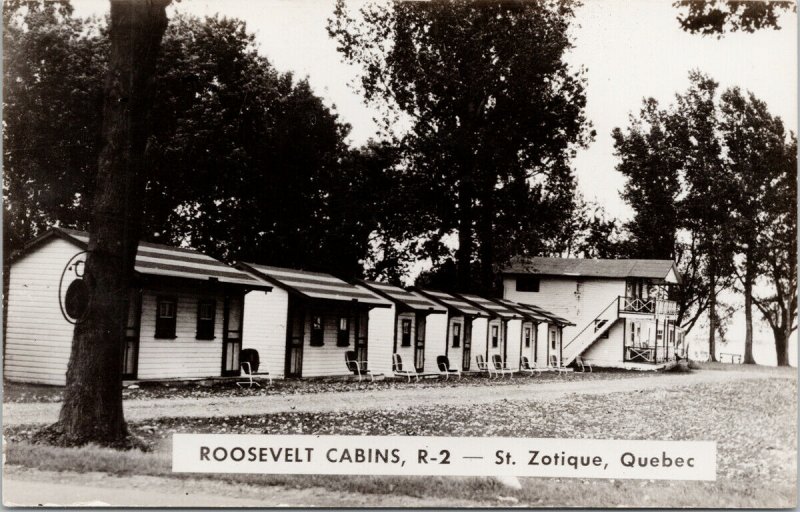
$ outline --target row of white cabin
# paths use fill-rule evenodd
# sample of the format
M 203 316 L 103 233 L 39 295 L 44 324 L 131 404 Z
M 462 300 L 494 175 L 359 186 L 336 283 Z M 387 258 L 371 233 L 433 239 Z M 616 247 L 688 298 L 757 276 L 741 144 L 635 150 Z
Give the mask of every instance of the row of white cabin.
M 260 371 L 267 371 L 275 378 L 323 377 L 349 375 L 344 356 L 351 351 L 375 374 L 392 375 L 393 354 L 399 354 L 404 364 L 424 373 L 438 373 L 437 356 L 447 356 L 452 367 L 476 372 L 479 354 L 486 360 L 499 353 L 509 368 L 518 368 L 522 355 L 541 366 L 561 363 L 562 330 L 573 323 L 538 307 L 504 299 L 490 300 L 479 296 L 420 289 L 407 289 L 370 281 L 347 282 L 327 274 L 243 263 L 233 267 L 193 250 L 141 242 L 136 259 L 136 284 L 128 293 L 130 310 L 125 328 L 125 348 L 122 363 L 124 380 L 189 379 L 239 375 L 241 350 L 254 349 L 259 353 Z M 79 321 L 79 295 L 69 291 L 79 287 L 89 240 L 87 233 L 54 227 L 12 258 L 4 349 L 4 378 L 10 381 L 64 385 L 75 321 Z

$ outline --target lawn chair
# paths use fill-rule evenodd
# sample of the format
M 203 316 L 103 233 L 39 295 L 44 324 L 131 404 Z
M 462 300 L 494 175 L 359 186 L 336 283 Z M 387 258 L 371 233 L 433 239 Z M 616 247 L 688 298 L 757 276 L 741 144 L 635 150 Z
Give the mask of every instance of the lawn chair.
M 417 381 L 419 381 L 419 375 L 414 368 L 407 370 L 404 369 L 401 356 L 397 353 L 394 353 L 392 357 L 393 362 L 392 366 L 393 370 L 393 374 L 396 376 L 406 377 L 410 383 L 412 375 Z
M 563 373 L 566 373 L 567 371 L 565 367 L 560 365 L 558 361 L 558 359 L 556 355 L 550 355 L 549 362 L 550 360 L 550 367 L 551 367 L 557 371 L 558 371 L 559 375 Z
M 476 365 L 480 373 L 486 373 L 491 379 L 494 373 L 493 369 L 485 360 L 483 355 L 478 354 L 475 358 L 476 362 Z
M 530 375 L 536 374 L 537 375 L 541 375 L 541 369 L 537 367 L 535 363 L 531 365 L 527 356 L 522 356 L 520 363 L 520 371 L 526 373 Z
M 589 372 L 593 374 L 593 369 L 591 365 L 588 361 L 583 359 L 581 356 L 577 356 L 575 360 L 576 366 L 581 369 L 579 370 L 584 373 L 585 373 L 587 368 L 588 368 Z
M 444 355 L 437 356 L 437 366 L 440 372 L 440 373 L 444 375 L 446 380 L 448 380 L 451 374 L 456 375 L 461 379 L 462 375 L 460 369 L 456 368 L 451 368 L 448 357 Z
M 241 373 L 243 377 L 247 377 L 247 381 L 237 381 L 236 383 L 240 388 L 246 385 L 248 388 L 257 387 L 261 387 L 259 382 L 255 380 L 264 377 L 268 379 L 269 385 L 272 385 L 272 378 L 268 372 L 259 372 L 253 371 L 250 361 L 245 361 L 240 363 Z
M 493 354 L 491 358 L 491 365 L 498 376 L 503 375 L 509 375 L 512 379 L 514 371 L 507 367 L 505 363 L 499 354 Z
M 358 376 L 359 382 L 362 381 L 363 375 L 368 375 L 374 382 L 374 376 L 371 371 L 366 366 L 366 362 L 357 361 L 356 351 L 345 351 L 345 363 L 348 370 L 349 371 Z

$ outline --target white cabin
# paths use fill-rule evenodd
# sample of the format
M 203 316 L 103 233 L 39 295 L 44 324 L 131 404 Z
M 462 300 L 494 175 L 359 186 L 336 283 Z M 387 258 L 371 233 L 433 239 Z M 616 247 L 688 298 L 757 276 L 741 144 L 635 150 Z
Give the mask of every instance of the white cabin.
M 412 365 L 420 373 L 435 373 L 437 369 L 435 347 L 444 345 L 445 331 L 446 308 L 415 292 L 385 283 L 362 280 L 359 284 L 390 301 L 393 307 L 387 309 L 374 309 L 370 311 L 369 335 L 373 346 L 369 359 L 369 367 L 373 373 L 392 375 L 392 354 L 400 355 L 403 365 Z
M 516 260 L 503 271 L 503 297 L 516 302 L 543 307 L 575 325 L 564 328 L 561 350 L 562 364 L 569 365 L 579 356 L 597 366 L 639 369 L 655 369 L 670 365 L 675 358 L 676 345 L 683 336 L 677 324 L 677 303 L 668 299 L 671 287 L 680 285 L 680 276 L 672 260 L 600 260 L 536 257 Z
M 141 242 L 136 257 L 134 287 L 128 290 L 130 307 L 125 335 L 125 350 L 121 363 L 124 380 L 153 380 L 215 377 L 238 374 L 242 327 L 241 317 L 244 293 L 252 289 L 270 290 L 244 273 L 197 251 Z M 4 377 L 10 381 L 58 385 L 65 385 L 75 323 L 81 321 L 79 312 L 84 305 L 76 292 L 83 287 L 82 278 L 89 238 L 88 233 L 61 228 L 52 228 L 12 258 L 9 279 L 9 292 L 4 361 Z
M 475 360 L 475 355 L 479 354 L 484 355 L 486 348 L 487 323 L 490 316 L 488 312 L 453 294 L 439 291 L 414 288 L 415 291 L 439 304 L 447 309 L 446 321 L 444 326 L 436 326 L 439 334 L 444 329 L 444 343 L 438 346 L 430 344 L 432 349 L 436 351 L 436 356 L 443 355 L 448 357 L 451 367 L 460 367 L 462 371 L 473 371 L 478 369 Z
M 387 344 L 387 340 L 372 340 L 369 334 L 370 312 L 373 308 L 392 308 L 392 303 L 364 287 L 355 286 L 329 274 L 246 263 L 241 263 L 237 267 L 274 288 L 268 293 L 252 292 L 246 295 L 244 320 L 245 332 L 243 348 L 256 350 L 259 355 L 260 371 L 268 371 L 273 378 L 300 378 L 346 376 L 350 374 L 345 362 L 346 355 L 352 355 L 364 368 L 378 350 L 378 357 Z

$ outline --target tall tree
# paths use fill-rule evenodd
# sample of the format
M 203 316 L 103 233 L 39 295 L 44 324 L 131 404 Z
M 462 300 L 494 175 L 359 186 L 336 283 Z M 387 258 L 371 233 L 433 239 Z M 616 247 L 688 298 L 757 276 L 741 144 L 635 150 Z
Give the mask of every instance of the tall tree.
M 733 233 L 738 253 L 742 256 L 739 274 L 743 288 L 745 320 L 745 343 L 744 364 L 755 364 L 752 351 L 753 339 L 753 289 L 765 256 L 772 248 L 761 245 L 762 233 L 775 218 L 769 214 L 768 197 L 774 194 L 773 188 L 782 178 L 781 174 L 786 171 L 784 164 L 786 134 L 781 119 L 770 115 L 766 104 L 751 93 L 745 96 L 739 88 L 735 87 L 723 93 L 721 100 L 721 134 L 727 149 L 725 157 L 735 198 L 731 205 L 731 211 L 734 215 L 735 229 Z
M 402 141 L 403 162 L 421 183 L 416 193 L 425 197 L 422 203 L 431 213 L 420 218 L 433 224 L 420 224 L 417 218 L 410 218 L 420 232 L 457 233 L 458 239 L 456 254 L 457 288 L 487 291 L 493 287 L 493 273 L 498 262 L 497 233 L 503 231 L 501 209 L 514 198 L 531 199 L 530 189 L 537 178 L 549 183 L 567 183 L 563 176 L 572 176 L 567 162 L 576 148 L 590 138 L 585 113 L 584 79 L 581 72 L 572 72 L 562 58 L 571 45 L 568 31 L 573 14 L 573 2 L 480 2 L 454 0 L 438 2 L 399 2 L 388 4 L 371 3 L 362 8 L 358 20 L 339 1 L 327 27 L 345 60 L 360 68 L 359 84 L 366 101 L 381 108 L 385 127 Z M 408 128 L 398 134 L 397 125 Z
M 165 8 L 170 0 L 111 0 L 110 33 L 111 51 L 103 107 L 103 148 L 98 163 L 96 192 L 93 206 L 89 245 L 84 275 L 90 296 L 84 321 L 76 324 L 66 379 L 66 389 L 58 423 L 53 426 L 61 444 L 79 445 L 91 442 L 114 446 L 126 446 L 128 434 L 122 407 L 121 366 L 124 329 L 128 308 L 127 293 L 119 292 L 131 287 L 138 244 L 142 211 L 139 200 L 145 190 L 143 167 L 154 88 L 154 72 L 157 54 L 167 22 Z
M 723 164 L 722 142 L 718 138 L 719 118 L 717 91 L 718 83 L 702 73 L 690 72 L 691 85 L 685 93 L 677 96 L 673 111 L 676 148 L 680 157 L 685 194 L 679 203 L 682 213 L 682 227 L 691 232 L 698 250 L 705 260 L 704 273 L 708 296 L 707 302 L 709 326 L 708 336 L 709 352 L 712 361 L 716 360 L 716 336 L 720 329 L 717 307 L 719 294 L 733 285 L 734 229 L 732 215 L 735 192 L 728 167 Z
M 772 330 L 779 366 L 789 366 L 788 351 L 791 335 L 797 328 L 797 177 L 797 140 L 793 133 L 785 147 L 782 162 L 779 166 L 779 171 L 767 191 L 764 208 L 767 219 L 759 236 L 758 244 L 764 248 L 761 272 L 771 293 L 766 296 L 754 296 L 753 301 Z
M 629 226 L 631 234 L 629 253 L 632 257 L 675 259 L 684 278 L 682 286 L 672 292 L 679 305 L 678 322 L 688 333 L 705 311 L 709 313 L 709 342 L 713 359 L 716 331 L 716 301 L 720 292 L 730 286 L 732 270 L 731 220 L 732 192 L 722 159 L 722 146 L 718 138 L 717 83 L 700 73 L 690 73 L 691 86 L 686 92 L 677 96 L 674 104 L 663 110 L 654 99 L 647 99 L 638 117 L 632 117 L 628 131 L 614 130 L 615 146 L 620 162 L 617 167 L 628 179 L 622 196 L 636 212 Z
M 630 233 L 630 257 L 640 258 L 671 259 L 675 257 L 676 236 L 680 223 L 678 198 L 681 188 L 679 177 L 680 164 L 671 127 L 672 119 L 667 111 L 659 107 L 658 102 L 651 98 L 644 101 L 638 117 L 630 116 L 629 125 L 625 132 L 617 127 L 613 131 L 615 154 L 619 159 L 617 170 L 627 178 L 621 197 L 634 209 L 634 218 L 625 226 Z

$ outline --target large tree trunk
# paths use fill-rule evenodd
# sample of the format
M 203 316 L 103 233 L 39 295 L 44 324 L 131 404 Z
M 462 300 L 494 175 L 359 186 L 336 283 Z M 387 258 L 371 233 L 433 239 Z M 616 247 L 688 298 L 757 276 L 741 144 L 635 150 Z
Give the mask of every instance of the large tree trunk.
M 753 317 L 752 313 L 753 301 L 753 294 L 752 296 L 753 286 L 754 270 L 752 262 L 752 255 L 748 252 L 746 256 L 744 281 L 745 317 L 745 328 L 746 326 L 745 337 L 744 364 L 755 364 L 753 353 Z
M 717 362 L 716 355 L 716 342 L 715 338 L 716 330 L 716 278 L 712 275 L 711 280 L 708 315 L 709 315 L 709 339 L 708 343 L 709 347 L 709 360 L 713 362 Z
M 85 320 L 76 324 L 67 375 L 67 384 L 57 430 L 61 444 L 76 445 L 92 442 L 113 446 L 124 446 L 128 435 L 122 409 L 121 366 L 128 293 L 133 276 L 142 213 L 139 198 L 144 194 L 143 163 L 154 86 L 153 79 L 156 57 L 167 22 L 165 8 L 170 0 L 111 0 L 111 55 L 105 88 L 103 137 L 104 146 L 98 161 L 97 187 L 85 274 L 91 297 Z
M 494 284 L 494 269 L 495 257 L 494 234 L 494 217 L 495 213 L 494 194 L 494 183 L 493 179 L 486 179 L 482 185 L 482 192 L 481 207 L 478 222 L 478 232 L 480 263 L 480 278 L 479 291 L 483 294 L 492 295 Z M 494 178 L 493 172 L 491 177 Z
M 792 323 L 792 319 L 788 313 L 789 309 L 785 304 L 781 304 L 781 323 L 778 329 L 773 329 L 773 333 L 775 342 L 777 361 L 777 366 L 789 366 L 788 347 L 792 331 L 791 327 Z
M 459 225 L 458 230 L 459 245 L 456 252 L 457 266 L 457 290 L 461 292 L 471 292 L 472 283 L 473 232 L 474 208 L 473 204 L 474 192 L 473 178 L 468 166 L 464 165 L 459 187 Z

